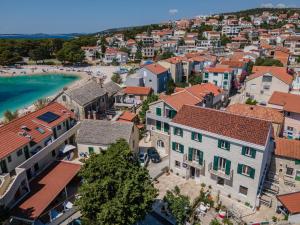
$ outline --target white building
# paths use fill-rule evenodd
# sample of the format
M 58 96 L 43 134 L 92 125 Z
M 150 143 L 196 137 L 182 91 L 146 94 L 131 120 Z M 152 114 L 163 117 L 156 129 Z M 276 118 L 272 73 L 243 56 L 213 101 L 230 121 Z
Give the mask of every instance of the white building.
M 212 83 L 221 88 L 227 91 L 230 91 L 232 87 L 232 82 L 234 78 L 234 71 L 232 68 L 224 66 L 219 66 L 221 67 L 208 67 L 204 69 L 204 73 L 203 82 L 206 83 Z
M 195 179 L 196 182 L 211 185 L 224 195 L 230 195 L 234 199 L 249 203 L 254 207 L 259 205 L 259 196 L 261 192 L 266 174 L 269 167 L 274 146 L 272 139 L 272 127 L 271 123 L 266 121 L 232 114 L 222 111 L 194 106 L 189 106 L 185 105 L 181 109 L 170 123 L 170 143 L 171 147 L 170 154 L 170 166 L 171 172 L 187 179 Z

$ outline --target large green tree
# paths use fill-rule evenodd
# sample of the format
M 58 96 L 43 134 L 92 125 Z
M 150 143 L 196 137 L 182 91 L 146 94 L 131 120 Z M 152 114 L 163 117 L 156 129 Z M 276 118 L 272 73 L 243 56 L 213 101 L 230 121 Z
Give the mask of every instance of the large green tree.
M 71 63 L 81 63 L 83 62 L 85 58 L 85 54 L 83 50 L 82 51 L 80 45 L 68 42 L 66 43 L 65 43 L 62 49 L 57 52 L 57 58 L 64 63 L 66 62 Z
M 149 104 L 158 100 L 158 96 L 153 94 L 151 95 L 147 98 L 147 99 L 143 101 L 141 109 L 139 113 L 139 116 L 143 123 L 144 122 L 145 122 L 146 113 L 149 109 Z
M 283 65 L 279 60 L 271 58 L 262 58 L 260 57 L 256 59 L 255 66 L 274 66 L 283 67 Z
M 144 218 L 147 213 L 152 209 L 152 205 L 157 194 L 157 191 L 152 184 L 147 170 L 141 167 L 137 159 L 132 152 L 128 144 L 125 140 L 120 140 L 110 146 L 107 150 L 100 153 L 92 155 L 85 163 L 81 170 L 80 174 L 83 179 L 83 183 L 79 190 L 80 197 L 76 203 L 79 207 L 85 224 L 121 225 L 131 225 Z
M 13 65 L 14 64 L 22 59 L 18 53 L 13 52 L 9 50 L 0 51 L 0 65 L 5 66 Z

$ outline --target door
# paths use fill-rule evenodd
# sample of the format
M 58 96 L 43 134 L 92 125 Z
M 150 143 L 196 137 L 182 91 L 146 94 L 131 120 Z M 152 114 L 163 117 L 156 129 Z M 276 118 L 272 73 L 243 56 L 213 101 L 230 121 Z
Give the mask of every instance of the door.
M 0 163 L 0 165 L 2 173 L 8 173 L 7 165 L 5 160 L 1 160 Z
M 24 151 L 25 157 L 27 161 L 28 157 L 29 159 L 30 157 L 28 146 L 25 146 Z
M 200 169 L 195 169 L 195 181 L 198 183 L 200 183 Z
M 195 172 L 196 174 L 195 168 L 191 166 L 190 169 L 190 178 L 195 179 Z

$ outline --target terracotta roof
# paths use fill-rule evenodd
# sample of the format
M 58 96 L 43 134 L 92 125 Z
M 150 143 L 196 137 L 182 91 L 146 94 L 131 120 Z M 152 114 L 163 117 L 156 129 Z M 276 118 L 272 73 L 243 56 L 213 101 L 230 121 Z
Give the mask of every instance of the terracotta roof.
M 277 198 L 283 205 L 291 214 L 296 214 L 300 213 L 300 203 L 299 205 L 300 199 L 300 192 L 293 192 L 295 193 L 291 193 L 282 195 L 278 195 Z
M 133 122 L 133 121 L 136 117 L 137 115 L 134 113 L 128 111 L 124 111 L 122 115 L 118 118 L 118 121 L 126 121 Z
M 300 160 L 300 141 L 298 140 L 292 140 L 278 137 L 278 138 L 275 139 L 276 144 L 275 153 L 276 156 L 282 156 L 288 158 Z
M 151 72 L 157 75 L 161 74 L 169 70 L 164 67 L 160 65 L 155 63 L 156 64 L 150 64 L 145 66 L 144 68 L 145 68 Z
M 286 93 L 275 91 L 270 98 L 268 103 L 271 104 L 275 105 L 282 106 L 284 110 L 289 112 L 300 113 L 300 95 L 290 94 L 291 93 Z
M 223 90 L 217 86 L 211 83 L 201 83 L 203 84 L 194 85 L 190 87 L 186 88 L 187 91 L 199 98 L 202 98 L 205 94 L 212 93 L 213 93 L 214 96 L 217 96 L 223 92 Z
M 195 105 L 201 102 L 203 98 L 201 98 L 201 99 L 193 95 L 185 90 L 178 92 L 171 95 L 167 95 L 161 96 L 159 97 L 166 102 L 166 103 L 172 107 L 177 111 L 179 111 L 183 105 L 187 104 L 194 105 Z
M 151 88 L 147 87 L 131 86 L 129 86 L 123 89 L 123 93 L 127 94 L 140 95 L 149 95 L 151 92 Z
M 5 157 L 23 146 L 31 141 L 38 143 L 51 136 L 52 134 L 52 128 L 56 126 L 66 120 L 66 119 L 74 116 L 72 112 L 66 109 L 65 107 L 58 103 L 54 102 L 41 109 L 16 119 L 5 125 L 0 128 L 0 158 Z M 60 117 L 50 123 L 48 123 L 37 118 L 47 112 L 52 112 Z M 36 129 L 40 128 L 45 132 L 40 132 Z M 22 129 L 23 126 L 26 130 Z
M 245 64 L 245 62 L 236 60 L 225 60 L 220 63 L 223 65 L 227 65 L 231 67 L 232 68 L 243 68 Z
M 232 68 L 228 67 L 216 66 L 218 67 L 209 67 L 205 68 L 205 72 L 216 73 L 224 73 L 226 72 L 231 73 L 233 71 Z
M 21 203 L 16 206 L 14 210 L 13 215 L 23 218 L 25 218 L 33 220 L 37 219 L 50 204 L 59 194 L 74 177 L 76 176 L 80 169 L 80 165 L 78 164 L 62 161 L 56 162 L 49 167 L 30 183 L 30 188 L 31 192 Z
M 266 144 L 269 132 L 271 128 L 271 123 L 267 121 L 233 114 L 223 111 L 193 106 L 184 105 L 171 122 L 206 131 L 220 135 L 251 143 L 263 146 Z
M 248 80 L 254 79 L 258 77 L 262 76 L 268 73 L 269 73 L 276 77 L 280 80 L 289 85 L 293 82 L 293 76 L 287 73 L 287 68 L 285 67 L 266 66 L 265 66 L 254 66 L 252 71 L 253 71 L 254 74 L 250 75 L 248 78 Z
M 284 65 L 286 66 L 288 63 L 289 55 L 290 54 L 279 50 L 276 50 L 274 54 L 274 58 L 278 60 Z
M 283 114 L 277 110 L 275 109 L 261 106 L 257 106 L 244 104 L 237 103 L 227 107 L 226 111 L 239 115 L 251 117 L 265 120 L 269 121 L 273 123 L 282 124 L 284 120 Z

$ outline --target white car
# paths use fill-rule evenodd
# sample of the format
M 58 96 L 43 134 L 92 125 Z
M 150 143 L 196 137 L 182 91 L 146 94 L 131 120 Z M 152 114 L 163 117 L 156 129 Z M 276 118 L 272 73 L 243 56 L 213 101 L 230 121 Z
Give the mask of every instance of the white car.
M 144 152 L 140 152 L 139 155 L 139 160 L 140 164 L 142 167 L 146 167 L 149 161 L 149 159 L 148 154 Z

